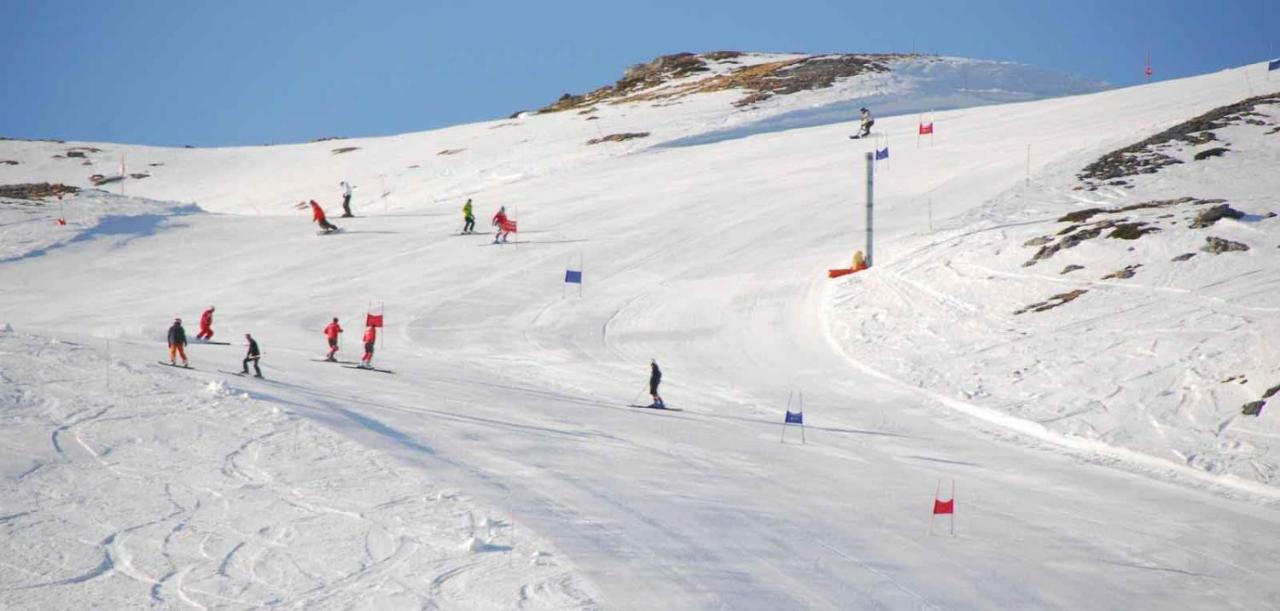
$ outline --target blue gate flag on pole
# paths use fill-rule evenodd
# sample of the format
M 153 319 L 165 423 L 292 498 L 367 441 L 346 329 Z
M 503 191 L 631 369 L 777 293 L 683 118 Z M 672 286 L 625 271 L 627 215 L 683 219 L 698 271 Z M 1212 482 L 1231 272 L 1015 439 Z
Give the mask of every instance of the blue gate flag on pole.
M 882 149 L 876 149 L 875 154 L 875 160 L 884 160 L 889 158 L 889 149 L 886 145 L 886 147 Z
M 785 424 L 803 424 L 803 412 L 795 412 L 787 411 L 785 418 Z
M 1268 71 L 1272 71 L 1275 70 L 1280 69 L 1280 59 L 1276 59 L 1268 62 Z
M 582 284 L 582 271 L 578 270 L 566 270 L 565 277 L 565 283 L 576 284 Z

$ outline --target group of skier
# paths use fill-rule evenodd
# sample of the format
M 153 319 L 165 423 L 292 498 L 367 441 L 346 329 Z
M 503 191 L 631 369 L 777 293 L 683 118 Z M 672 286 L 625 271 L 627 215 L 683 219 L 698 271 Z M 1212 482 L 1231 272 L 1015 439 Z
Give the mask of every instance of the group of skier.
M 506 243 L 511 233 L 517 231 L 516 221 L 507 215 L 505 206 L 501 206 L 491 219 L 491 225 L 496 228 L 493 244 Z M 169 337 L 171 364 L 176 364 L 175 357 L 181 356 L 185 367 L 188 361 L 183 350 L 186 344 L 180 321 L 176 318 Z M 336 354 L 339 349 L 339 336 L 344 331 L 336 317 L 322 330 L 330 348 L 324 361 L 336 362 Z M 300 202 L 297 207 L 301 209 L 311 207 L 313 221 L 319 225 L 321 233 L 326 234 L 339 231 L 338 227 L 329 222 L 323 209 L 315 200 Z M 651 363 L 649 388 L 652 404 L 644 407 L 665 408 L 665 404 L 658 393 L 662 373 L 654 359 Z M 376 327 L 368 326 L 362 338 L 365 350 L 358 367 L 370 368 L 377 335 Z M 475 217 L 472 199 L 468 198 L 462 208 L 463 219 L 462 234 L 475 234 Z M 246 338 L 249 342 L 249 352 L 244 360 L 243 373 L 248 374 L 248 364 L 252 361 L 256 369 L 261 356 L 256 342 L 247 333 Z M 342 189 L 343 218 L 353 217 L 350 206 L 353 186 L 343 180 L 339 184 Z M 207 339 L 212 337 L 211 327 L 213 308 L 211 307 L 201 316 L 201 332 L 196 338 Z M 862 129 L 856 138 L 868 134 L 873 123 L 867 110 L 863 108 Z M 261 377 L 260 369 L 256 377 Z
M 182 324 L 181 318 L 175 318 L 167 333 L 167 340 L 169 349 L 170 365 L 177 366 L 177 359 L 181 358 L 183 367 L 189 367 L 189 360 L 185 353 L 185 349 L 188 343 L 185 330 Z M 255 372 L 255 377 L 262 377 L 259 361 L 261 357 L 261 352 L 257 342 L 250 333 L 245 333 L 248 349 L 242 364 L 242 374 L 249 375 L 249 364 L 253 365 Z M 211 306 L 202 313 L 200 320 L 200 330 L 195 339 L 208 343 L 213 337 L 212 325 L 215 308 Z
M 336 354 L 339 350 L 338 336 L 345 331 L 340 325 L 338 317 L 334 317 L 331 322 L 325 327 L 323 332 L 328 343 L 329 351 L 324 360 L 337 363 Z M 371 362 L 377 338 L 376 326 L 368 325 L 362 339 L 364 346 L 364 353 L 358 365 L 365 368 L 372 368 Z
M 182 367 L 191 367 L 185 351 L 188 342 L 181 318 L 175 318 L 167 333 L 167 340 L 169 351 L 169 364 L 177 367 L 180 358 Z M 246 333 L 245 338 L 248 348 L 242 363 L 242 375 L 249 375 L 249 365 L 253 365 L 255 377 L 263 378 L 259 364 L 262 354 L 258 344 L 251 334 Z M 329 350 L 324 360 L 331 362 L 336 362 L 335 356 L 339 349 L 338 337 L 343 331 L 338 318 L 334 317 L 331 323 L 324 328 L 323 332 L 328 342 Z M 376 326 L 369 325 L 363 335 L 364 353 L 357 367 L 372 368 L 372 361 L 377 335 Z M 211 306 L 201 314 L 199 331 L 195 338 L 204 343 L 217 343 L 210 341 L 214 335 L 212 325 L 215 308 Z

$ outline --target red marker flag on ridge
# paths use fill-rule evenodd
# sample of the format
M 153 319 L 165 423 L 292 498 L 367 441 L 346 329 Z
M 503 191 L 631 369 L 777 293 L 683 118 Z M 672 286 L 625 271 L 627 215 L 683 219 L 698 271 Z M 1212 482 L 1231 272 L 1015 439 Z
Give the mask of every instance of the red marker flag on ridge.
M 922 121 L 919 125 L 919 135 L 930 135 L 934 133 L 934 129 L 932 121 L 926 123 Z
M 366 326 L 375 327 L 379 328 L 383 327 L 383 314 L 375 315 L 371 314 L 367 314 L 367 319 Z

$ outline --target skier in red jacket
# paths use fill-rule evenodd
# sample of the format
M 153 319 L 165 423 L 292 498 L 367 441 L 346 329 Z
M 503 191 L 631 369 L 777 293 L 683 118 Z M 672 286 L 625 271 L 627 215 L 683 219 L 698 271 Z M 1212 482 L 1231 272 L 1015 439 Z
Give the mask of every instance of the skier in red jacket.
M 313 222 L 318 223 L 324 233 L 329 233 L 338 230 L 338 227 L 328 222 L 325 214 L 323 210 L 315 200 L 311 200 L 309 204 L 313 212 Z
M 339 350 L 338 343 L 338 337 L 344 330 L 340 327 L 338 317 L 334 317 L 331 323 L 325 327 L 324 334 L 328 341 L 330 349 L 326 357 L 327 361 L 335 361 L 335 353 Z
M 377 336 L 376 327 L 370 325 L 364 334 L 363 339 L 365 352 L 361 360 L 361 366 L 371 368 L 371 361 L 373 354 Z
M 215 308 L 211 306 L 201 314 L 200 321 L 200 330 L 196 337 L 197 340 L 210 340 L 214 334 L 211 328 L 212 321 Z
M 512 232 L 514 223 L 509 219 L 505 211 L 505 206 L 502 206 L 493 217 L 492 221 L 492 225 L 498 228 L 493 243 L 506 242 L 508 234 Z

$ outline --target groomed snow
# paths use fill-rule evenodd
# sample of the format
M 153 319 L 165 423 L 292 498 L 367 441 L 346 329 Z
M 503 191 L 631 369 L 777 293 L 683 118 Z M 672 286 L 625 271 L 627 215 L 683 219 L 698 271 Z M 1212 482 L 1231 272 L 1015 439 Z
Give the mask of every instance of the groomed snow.
M 1088 313 L 1076 302 L 1030 320 L 1009 317 L 1005 303 L 1044 298 L 1047 270 L 1022 268 L 1024 236 L 1072 205 L 1071 176 L 1089 160 L 1260 88 L 1259 65 L 1189 79 L 1071 98 L 938 112 L 936 143 L 914 149 L 915 116 L 879 119 L 877 129 L 891 135 L 893 164 L 878 175 L 876 268 L 840 282 L 824 277 L 861 246 L 862 155 L 872 144 L 849 142 L 850 124 L 797 129 L 683 148 L 652 145 L 769 115 L 726 116 L 716 95 L 666 107 L 600 107 L 598 121 L 569 112 L 390 138 L 206 151 L 99 145 L 95 168 L 161 163 L 119 195 L 89 192 L 68 201 L 68 227 L 54 226 L 55 208 L 0 208 L 7 260 L 0 265 L 0 317 L 16 330 L 1 335 L 5 551 L 23 570 L 6 569 L 0 603 L 13 606 L 274 604 L 360 607 L 847 608 L 1261 608 L 1279 606 L 1276 489 L 1158 455 L 1138 418 L 1116 420 L 1140 445 L 1025 423 L 993 384 L 979 396 L 946 364 L 1019 326 L 1081 341 L 1053 348 L 1062 356 L 1093 345 L 1051 325 Z M 391 376 L 312 361 L 324 352 L 320 328 L 335 315 L 348 327 L 340 357 L 353 358 L 360 319 L 369 303 L 386 305 L 387 326 L 375 362 L 397 372 Z M 51 156 L 72 145 L 0 141 L 0 182 L 83 181 L 87 166 Z M 217 305 L 216 335 L 233 346 L 191 346 L 193 372 L 159 366 L 164 329 L 175 315 L 192 322 L 207 305 Z M 519 213 L 520 245 L 491 246 L 485 236 L 455 236 L 463 197 L 474 196 L 481 228 L 500 203 Z M 357 183 L 356 219 L 334 219 L 345 232 L 318 238 L 293 202 L 316 197 L 336 216 L 337 181 Z M 934 489 L 957 486 L 956 536 L 928 531 Z M 267 383 L 216 373 L 239 366 L 245 331 L 262 343 Z M 807 444 L 778 442 L 787 395 L 804 392 Z M 638 411 L 651 357 L 664 366 L 663 396 L 681 412 Z M 949 258 L 1018 275 L 1008 281 L 945 278 Z M 1169 173 L 1112 202 L 1179 191 L 1199 178 Z M 1208 308 L 1203 285 L 1186 284 L 1189 296 L 1155 308 L 1170 319 L 1183 307 Z M 980 371 L 1026 368 L 1025 354 L 975 356 Z M 1083 401 L 1105 383 L 1045 394 L 1053 409 Z M 652 139 L 586 147 L 586 139 L 623 131 L 654 131 Z M 583 294 L 561 284 L 567 262 L 584 262 Z M 1104 373 L 1139 374 L 1154 363 L 1117 359 Z M 965 233 L 1023 221 L 1034 225 L 1005 233 Z M 1274 266 L 1259 258 L 1255 277 L 1274 284 Z M 1239 227 L 1276 242 L 1272 224 Z M 1117 326 L 1162 319 L 1121 317 L 1097 323 Z M 196 532 L 217 538 L 217 547 L 192 547 Z M 1005 317 L 991 332 L 976 323 Z M 1029 144 L 1032 184 L 1024 184 Z

